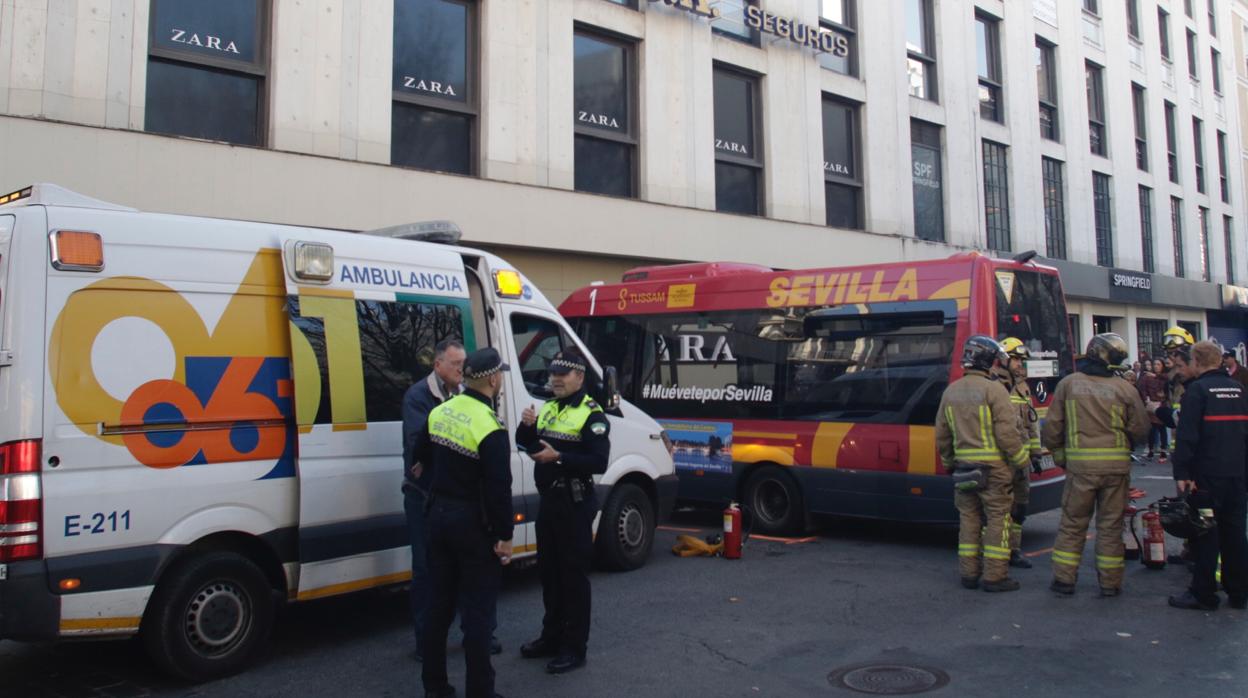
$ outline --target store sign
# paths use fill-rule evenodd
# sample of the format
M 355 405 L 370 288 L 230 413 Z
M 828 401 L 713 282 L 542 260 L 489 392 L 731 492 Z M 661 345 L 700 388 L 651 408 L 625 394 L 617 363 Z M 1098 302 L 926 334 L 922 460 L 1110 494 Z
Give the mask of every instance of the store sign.
M 1222 304 L 1223 308 L 1232 309 L 1241 309 L 1248 310 L 1248 288 L 1224 284 L 1222 287 Z
M 652 3 L 661 2 L 666 5 L 689 12 L 689 13 L 709 18 L 717 18 L 721 15 L 719 10 L 711 6 L 711 0 L 648 0 Z
M 447 81 L 446 83 L 439 81 L 422 79 L 411 76 L 403 76 L 402 81 L 403 87 L 409 90 L 443 96 L 458 97 L 453 85 Z
M 1151 275 L 1127 270 L 1115 269 L 1109 269 L 1109 296 L 1111 300 L 1135 302 L 1152 302 L 1152 284 Z
M 779 37 L 800 45 L 843 58 L 849 55 L 849 39 L 838 33 L 807 25 L 798 21 L 778 16 L 763 10 L 755 5 L 745 5 L 745 24 L 753 29 Z

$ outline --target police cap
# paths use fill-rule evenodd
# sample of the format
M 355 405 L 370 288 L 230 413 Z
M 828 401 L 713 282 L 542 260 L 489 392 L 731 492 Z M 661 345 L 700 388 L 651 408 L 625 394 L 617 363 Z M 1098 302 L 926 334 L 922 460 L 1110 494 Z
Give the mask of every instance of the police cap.
M 548 369 L 549 373 L 553 375 L 565 375 L 574 370 L 578 371 L 585 372 L 587 367 L 585 359 L 577 349 L 573 348 L 568 348 L 556 354 L 555 358 L 550 363 Z
M 487 347 L 473 352 L 467 356 L 463 370 L 466 379 L 478 379 L 487 377 L 497 372 L 510 370 L 509 365 L 502 361 L 502 357 L 497 350 L 491 347 Z

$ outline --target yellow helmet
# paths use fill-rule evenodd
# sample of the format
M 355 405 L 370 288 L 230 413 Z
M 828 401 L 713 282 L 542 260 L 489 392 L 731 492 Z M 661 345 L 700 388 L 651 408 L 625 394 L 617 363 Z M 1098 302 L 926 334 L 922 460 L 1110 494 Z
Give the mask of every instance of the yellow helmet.
M 1020 339 L 1013 337 L 1007 337 L 1000 342 L 1002 348 L 1008 356 L 1024 360 L 1030 358 L 1030 353 L 1026 345 Z
M 1189 347 L 1196 343 L 1192 334 L 1187 330 L 1179 326 L 1175 326 L 1170 328 L 1164 333 L 1162 341 L 1163 348 L 1167 350 L 1176 349 L 1183 347 Z

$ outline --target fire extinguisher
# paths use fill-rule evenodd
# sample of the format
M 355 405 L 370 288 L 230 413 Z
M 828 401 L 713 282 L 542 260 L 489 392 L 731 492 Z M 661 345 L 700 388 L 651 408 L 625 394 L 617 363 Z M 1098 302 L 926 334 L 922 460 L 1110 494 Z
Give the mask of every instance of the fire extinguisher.
M 741 558 L 742 542 L 742 512 L 736 502 L 732 502 L 723 512 L 723 557 L 727 559 L 737 559 Z
M 1159 513 L 1151 507 L 1141 515 L 1145 534 L 1144 544 L 1142 546 L 1142 561 L 1147 568 L 1154 569 L 1161 569 L 1165 567 L 1167 560 L 1164 529 L 1161 524 Z

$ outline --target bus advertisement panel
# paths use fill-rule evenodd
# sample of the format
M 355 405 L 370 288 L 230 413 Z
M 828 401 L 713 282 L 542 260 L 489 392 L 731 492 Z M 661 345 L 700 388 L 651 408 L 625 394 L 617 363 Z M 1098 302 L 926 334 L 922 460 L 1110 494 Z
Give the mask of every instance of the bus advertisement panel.
M 753 265 L 718 263 L 647 267 L 627 271 L 621 283 L 585 287 L 573 293 L 560 308 L 596 357 L 618 370 L 622 395 L 662 421 L 675 445 L 681 501 L 715 504 L 739 499 L 754 515 L 756 531 L 773 532 L 800 530 L 811 513 L 939 523 L 956 521 L 950 478 L 940 469 L 934 441 L 935 414 L 944 388 L 960 375 L 961 346 L 970 334 L 1020 338 L 1031 350 L 1028 372 L 1037 411 L 1044 418 L 1056 381 L 1073 369 L 1073 348 L 1060 281 L 1056 269 L 969 253 L 943 260 L 779 272 Z M 1064 475 L 1047 457 L 1044 472 L 1032 476 L 1031 512 L 1057 507 Z

